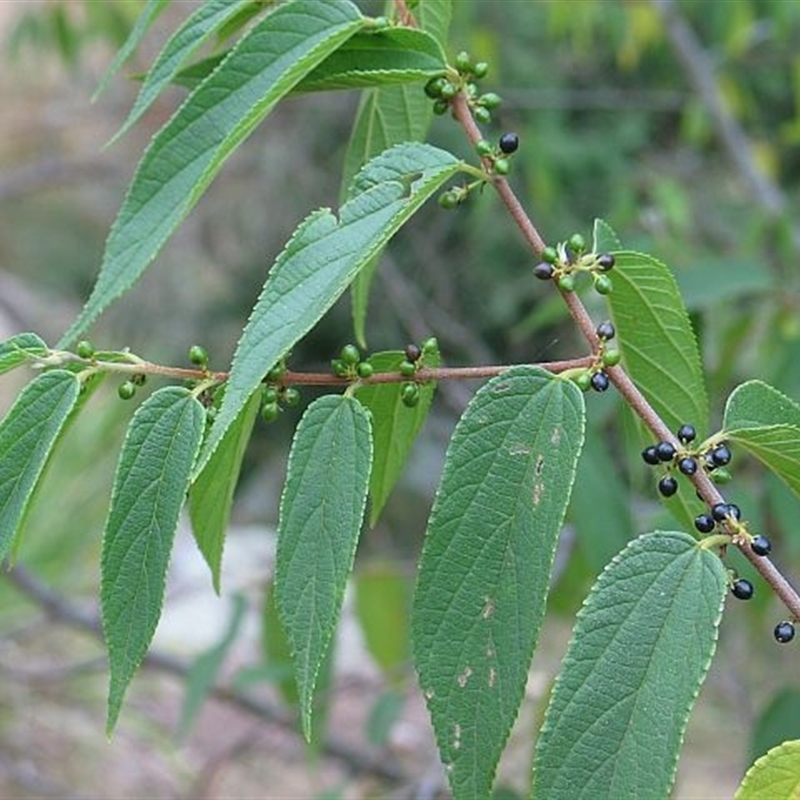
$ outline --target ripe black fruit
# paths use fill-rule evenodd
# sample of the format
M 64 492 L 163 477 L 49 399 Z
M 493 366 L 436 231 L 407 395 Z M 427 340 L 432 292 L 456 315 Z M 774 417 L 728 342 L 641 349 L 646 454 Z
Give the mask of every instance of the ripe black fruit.
M 731 461 L 732 455 L 730 450 L 726 444 L 720 444 L 711 451 L 710 456 L 710 460 L 715 467 L 721 467 L 726 465 Z
M 685 475 L 690 476 L 695 474 L 698 468 L 696 460 L 691 457 L 684 457 L 679 460 L 678 465 L 678 470 Z
M 598 256 L 596 263 L 598 268 L 603 271 L 606 272 L 612 269 L 615 264 L 615 260 L 613 255 L 606 253 Z
M 732 593 L 737 599 L 744 600 L 748 600 L 752 598 L 754 592 L 754 588 L 751 582 L 746 579 L 739 578 L 732 584 L 731 589 Z
M 683 443 L 688 443 L 692 441 L 696 438 L 696 431 L 694 426 L 690 424 L 683 424 L 677 432 L 678 439 Z
M 662 496 L 667 497 L 673 496 L 677 492 L 678 486 L 677 480 L 671 476 L 665 476 L 658 482 L 658 490 Z
M 554 271 L 553 265 L 547 262 L 541 262 L 534 267 L 533 272 L 536 277 L 542 280 L 546 280 L 552 278 Z
M 695 528 L 701 533 L 709 533 L 714 530 L 716 524 L 713 518 L 707 514 L 699 514 L 694 520 Z
M 741 513 L 739 507 L 734 504 L 724 503 L 720 503 L 714 505 L 711 509 L 711 516 L 718 522 L 724 522 L 728 517 L 732 517 L 736 520 L 741 519 Z
M 670 442 L 662 441 L 655 446 L 658 457 L 662 462 L 670 462 L 674 457 L 676 452 L 674 447 Z
M 593 374 L 591 380 L 591 387 L 598 392 L 605 392 L 609 387 L 609 380 L 606 374 L 601 371 Z
M 519 138 L 517 134 L 512 132 L 509 132 L 502 135 L 499 140 L 499 148 L 503 153 L 508 154 L 514 153 L 519 148 Z
M 754 537 L 750 544 L 752 550 L 756 555 L 765 556 L 769 554 L 771 550 L 771 543 L 767 537 L 760 534 Z
M 660 463 L 660 459 L 658 455 L 656 445 L 652 445 L 645 448 L 642 452 L 642 457 L 645 462 L 650 465 L 657 465 Z
M 419 360 L 421 356 L 422 352 L 419 346 L 413 343 L 407 345 L 405 349 L 405 354 L 408 361 L 413 363 Z
M 605 340 L 609 340 L 615 338 L 615 329 L 613 324 L 609 321 L 604 321 L 599 323 L 596 329 L 596 333 L 599 338 Z
M 784 621 L 775 626 L 773 634 L 775 639 L 780 643 L 788 643 L 794 638 L 795 630 L 793 623 L 788 621 Z

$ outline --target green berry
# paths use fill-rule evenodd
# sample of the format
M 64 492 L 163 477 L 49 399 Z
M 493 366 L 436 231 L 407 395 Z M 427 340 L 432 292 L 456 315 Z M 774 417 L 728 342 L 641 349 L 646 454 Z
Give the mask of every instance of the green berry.
M 795 630 L 793 623 L 789 621 L 784 621 L 776 625 L 773 632 L 774 637 L 778 643 L 788 643 L 794 638 Z
M 400 363 L 399 370 L 400 374 L 405 377 L 412 377 L 416 372 L 416 365 L 409 360 L 405 360 Z
M 592 383 L 592 375 L 589 371 L 585 371 L 578 374 L 575 378 L 575 382 L 578 387 L 582 391 L 587 392 L 591 387 Z
M 372 365 L 368 362 L 362 362 L 357 365 L 356 370 L 358 377 L 363 379 L 367 379 L 371 377 L 374 373 L 374 369 Z
M 509 132 L 502 135 L 499 140 L 498 146 L 501 151 L 506 154 L 514 153 L 519 148 L 519 138 L 517 134 L 512 132 Z
M 754 588 L 752 584 L 748 579 L 740 578 L 735 580 L 731 586 L 731 592 L 737 599 L 748 600 L 752 598 L 754 593 Z
M 478 79 L 482 79 L 487 75 L 489 68 L 488 62 L 478 62 L 473 66 L 472 71 L 473 75 Z
M 353 366 L 360 362 L 361 356 L 359 349 L 354 344 L 347 344 L 340 350 L 340 358 L 346 365 Z
M 273 385 L 269 385 L 264 389 L 262 401 L 265 405 L 277 403 L 279 396 L 279 391 L 277 387 Z
M 619 350 L 611 348 L 604 351 L 602 358 L 603 365 L 607 367 L 612 367 L 618 365 L 621 360 L 621 353 Z
M 472 67 L 472 61 L 469 55 L 466 51 L 460 51 L 455 58 L 455 66 L 458 71 L 464 73 L 471 71 Z
M 493 110 L 497 108 L 501 105 L 502 101 L 501 97 L 495 93 L 491 92 L 482 95 L 478 100 L 479 105 L 488 110 Z
M 284 376 L 286 372 L 285 360 L 282 360 L 276 364 L 266 373 L 266 381 L 274 383 L 279 382 Z
M 189 350 L 189 361 L 196 365 L 204 367 L 207 365 L 209 357 L 206 349 L 199 345 L 193 345 Z
M 422 343 L 422 357 L 429 356 L 434 354 L 438 352 L 438 340 L 434 337 L 430 337 Z
M 442 90 L 443 86 L 447 83 L 446 79 L 442 76 L 437 76 L 427 82 L 424 88 L 425 93 L 429 98 L 434 99 L 441 98 Z
M 283 389 L 280 394 L 280 401 L 285 408 L 294 407 L 298 405 L 301 399 L 301 394 L 299 390 L 291 385 Z
M 570 292 L 574 291 L 575 287 L 575 277 L 571 274 L 566 274 L 561 276 L 558 280 L 558 287 L 564 292 Z
M 658 490 L 661 495 L 665 497 L 673 496 L 678 491 L 678 484 L 676 479 L 671 476 L 665 476 L 658 482 Z
M 335 359 L 331 361 L 332 372 L 336 376 L 342 378 L 346 378 L 350 376 L 350 372 L 347 365 L 340 359 Z
M 493 153 L 494 149 L 492 145 L 489 141 L 482 139 L 476 143 L 475 148 L 478 155 L 482 157 L 490 156 Z
M 508 159 L 502 158 L 495 158 L 493 166 L 494 172 L 499 175 L 507 175 L 510 170 L 510 163 Z
M 542 260 L 548 263 L 552 264 L 556 264 L 558 260 L 558 254 L 557 249 L 551 246 L 547 246 L 541 251 L 541 256 Z
M 119 385 L 118 390 L 118 396 L 124 400 L 130 400 L 135 394 L 136 390 L 136 386 L 132 381 L 128 380 Z
M 390 27 L 390 21 L 388 17 L 384 16 L 380 16 L 373 18 L 373 30 L 382 30 Z
M 264 421 L 268 423 L 274 422 L 278 418 L 280 411 L 278 403 L 265 403 L 261 410 L 261 416 Z
M 80 358 L 89 359 L 93 357 L 95 351 L 92 343 L 88 340 L 80 340 L 76 346 L 76 353 Z
M 613 290 L 613 283 L 609 277 L 605 275 L 600 275 L 595 277 L 594 286 L 595 291 L 602 295 L 609 295 Z
M 441 98 L 446 101 L 452 100 L 454 98 L 458 91 L 455 85 L 446 80 L 442 87 L 441 92 Z
M 577 254 L 580 254 L 584 252 L 586 248 L 586 243 L 584 238 L 580 233 L 575 233 L 569 238 L 568 243 L 569 247 Z
M 481 124 L 487 124 L 491 122 L 491 114 L 489 110 L 481 106 L 477 106 L 474 110 L 473 114 L 476 121 Z
M 443 208 L 447 210 L 455 209 L 459 204 L 459 196 L 452 190 L 447 190 L 439 195 L 438 200 L 438 204 Z
M 730 482 L 734 478 L 728 469 L 722 468 L 718 468 L 710 473 L 710 478 L 715 484 L 722 485 Z
M 404 405 L 408 407 L 413 407 L 417 405 L 419 401 L 419 388 L 416 383 L 408 382 L 409 383 L 404 383 L 401 389 L 401 400 Z
M 449 107 L 449 103 L 446 99 L 436 99 L 433 105 L 433 112 L 435 115 L 442 116 L 448 111 Z

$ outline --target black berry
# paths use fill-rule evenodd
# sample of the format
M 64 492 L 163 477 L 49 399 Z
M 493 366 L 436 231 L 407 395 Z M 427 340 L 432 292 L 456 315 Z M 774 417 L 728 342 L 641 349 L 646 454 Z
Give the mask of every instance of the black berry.
M 674 447 L 670 442 L 662 441 L 655 446 L 658 457 L 662 462 L 670 462 L 674 457 L 676 452 Z
M 645 462 L 650 465 L 656 465 L 660 463 L 660 459 L 658 455 L 656 446 L 652 445 L 645 448 L 642 452 L 642 457 Z
M 405 349 L 405 354 L 408 361 L 413 363 L 419 360 L 421 356 L 422 352 L 419 346 L 415 344 L 408 344 Z
M 609 387 L 609 380 L 606 374 L 601 371 L 593 374 L 591 378 L 591 387 L 598 392 L 605 392 Z
M 695 528 L 701 533 L 709 533 L 714 530 L 716 524 L 713 518 L 707 514 L 699 514 L 694 520 Z
M 711 507 L 711 514 L 714 520 L 718 522 L 724 522 L 728 518 L 730 511 L 729 512 L 730 504 L 724 503 L 718 503 Z
M 692 441 L 696 438 L 696 431 L 694 426 L 690 424 L 684 424 L 679 429 L 677 433 L 678 439 L 683 443 L 688 443 Z
M 508 154 L 514 153 L 519 148 L 519 136 L 515 133 L 510 132 L 502 135 L 499 140 L 499 148 L 503 153 Z
M 739 578 L 732 584 L 731 589 L 732 593 L 737 599 L 744 600 L 748 600 L 752 598 L 754 592 L 754 588 L 751 582 L 746 579 Z
M 554 272 L 554 268 L 552 264 L 547 262 L 541 262 L 535 266 L 533 270 L 535 277 L 536 277 L 542 280 L 546 280 L 552 278 Z
M 658 482 L 658 490 L 662 496 L 667 497 L 673 496 L 677 492 L 678 486 L 677 480 L 673 477 L 669 476 L 665 476 Z
M 605 253 L 598 256 L 596 263 L 598 268 L 605 272 L 611 270 L 615 264 L 615 260 L 613 255 Z
M 793 623 L 788 621 L 784 621 L 775 626 L 773 634 L 777 642 L 782 643 L 788 643 L 794 638 L 795 630 Z
M 715 467 L 721 467 L 726 465 L 731 461 L 732 455 L 730 450 L 726 444 L 720 444 L 711 451 L 710 456 L 710 460 Z
M 698 468 L 696 460 L 691 457 L 684 457 L 679 460 L 678 465 L 678 470 L 685 475 L 690 476 L 695 474 Z
M 604 321 L 599 323 L 596 329 L 596 333 L 599 338 L 605 340 L 609 340 L 615 338 L 615 329 L 613 324 L 609 321 Z
M 771 543 L 768 538 L 760 534 L 754 537 L 750 544 L 752 550 L 756 555 L 765 556 L 769 554 L 771 550 Z
M 741 518 L 741 512 L 739 507 L 736 504 L 730 503 L 728 505 L 728 515 L 733 517 L 738 522 Z

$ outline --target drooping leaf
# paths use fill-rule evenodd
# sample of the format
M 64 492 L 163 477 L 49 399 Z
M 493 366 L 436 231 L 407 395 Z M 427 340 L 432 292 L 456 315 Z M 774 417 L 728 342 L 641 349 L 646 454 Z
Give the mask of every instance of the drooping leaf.
M 74 373 L 66 370 L 52 370 L 39 375 L 22 390 L 0 425 L 0 562 L 6 557 L 22 520 L 33 492 L 49 458 L 60 432 L 78 399 L 81 383 Z
M 193 482 L 189 492 L 189 515 L 194 535 L 199 548 L 210 569 L 215 592 L 219 593 L 222 556 L 230 512 L 243 458 L 260 405 L 261 393 L 257 390 L 251 397 L 244 410 L 227 431 L 216 451 Z
M 48 351 L 46 343 L 37 335 L 33 333 L 20 333 L 0 342 L 0 375 L 13 369 L 27 362 L 33 357 L 46 355 Z
M 145 655 L 161 615 L 166 573 L 180 511 L 188 488 L 192 467 L 200 445 L 205 422 L 205 412 L 201 403 L 186 388 L 173 386 L 157 390 L 139 407 L 131 420 L 119 459 L 103 541 L 101 560 L 101 609 L 110 667 L 107 731 L 111 733 L 117 721 L 126 689 Z
M 626 251 L 614 252 L 616 266 L 611 274 L 614 290 L 608 297 L 624 364 L 633 381 L 672 431 L 689 421 L 701 430 L 708 424 L 708 407 L 698 346 L 675 279 L 665 264 L 649 255 Z
M 328 395 L 312 402 L 298 424 L 289 457 L 286 482 L 280 504 L 275 576 L 275 596 L 281 620 L 292 647 L 304 735 L 310 740 L 312 704 L 317 675 L 336 626 L 364 515 L 372 456 L 370 423 L 365 409 L 353 398 Z
M 730 395 L 726 403 L 723 426 L 725 430 L 766 427 L 777 425 L 788 425 L 800 428 L 800 405 L 777 389 L 760 380 L 752 380 L 736 387 Z
M 303 78 L 294 89 L 294 93 L 360 88 L 415 82 L 420 83 L 444 72 L 447 63 L 441 47 L 435 38 L 421 30 L 396 27 L 375 32 L 365 31 L 356 34 Z M 421 85 L 417 85 L 417 91 L 421 93 Z
M 412 614 L 413 649 L 421 686 L 431 715 L 440 752 L 455 800 L 488 796 L 499 758 L 522 699 L 528 671 L 544 611 L 555 547 L 569 497 L 584 436 L 584 398 L 575 385 L 534 367 L 515 367 L 485 384 L 476 394 L 458 424 L 450 444 L 426 536 Z
M 616 233 L 610 225 L 602 219 L 595 218 L 593 228 L 593 239 L 592 252 L 597 253 L 607 253 L 622 250 L 622 245 Z
M 800 794 L 800 740 L 792 740 L 775 747 L 757 761 L 747 772 L 742 783 L 734 795 L 735 800 L 795 800 Z
M 796 495 L 800 498 L 800 428 L 788 425 L 775 425 L 764 427 L 750 427 L 725 431 L 726 436 L 731 443 L 743 447 L 755 456 L 778 477 L 785 482 Z
M 370 497 L 371 503 L 369 520 L 370 526 L 374 527 L 387 500 L 402 471 L 413 444 L 427 417 L 435 390 L 435 384 L 431 382 L 420 384 L 419 403 L 410 409 L 402 403 L 402 383 L 369 384 L 361 386 L 356 393 L 360 402 L 373 413 L 374 460 L 370 481 Z M 397 372 L 406 355 L 400 351 L 389 351 L 373 354 L 368 360 L 376 372 Z M 441 364 L 438 351 L 425 354 L 425 367 L 436 368 Z
M 636 538 L 601 574 L 582 608 L 537 741 L 533 777 L 533 794 L 550 799 L 611 798 L 617 800 L 668 797 L 686 724 L 715 648 L 719 621 L 726 592 L 726 571 L 720 559 L 683 532 L 656 532 Z
M 408 144 L 393 148 L 370 162 L 356 178 L 347 201 L 341 208 L 338 220 L 328 209 L 315 211 L 302 222 L 274 264 L 236 349 L 223 401 L 204 447 L 200 464 L 202 468 L 265 374 L 326 312 L 358 273 L 439 186 L 459 170 L 461 162 L 448 153 L 428 145 Z
M 362 16 L 350 0 L 291 0 L 268 15 L 242 37 L 216 71 L 196 89 L 153 139 L 138 167 L 107 242 L 100 273 L 90 297 L 79 316 L 61 340 L 63 346 L 84 331 L 110 303 L 132 286 L 155 256 L 168 237 L 191 210 L 229 156 L 288 92 L 312 69 L 364 25 Z
M 136 100 L 124 123 L 111 140 L 111 143 L 122 136 L 148 109 L 163 90 L 171 81 L 182 65 L 194 52 L 229 20 L 239 14 L 243 8 L 254 6 L 252 0 L 208 0 L 198 8 L 175 32 L 168 40 L 153 63 L 141 87 Z
M 178 741 L 183 742 L 189 734 L 205 701 L 214 688 L 224 661 L 237 637 L 246 609 L 246 602 L 244 596 L 238 593 L 233 596 L 233 611 L 227 627 L 220 641 L 196 659 L 187 674 L 185 684 L 185 692 L 177 734 Z
M 138 17 L 127 39 L 116 55 L 112 63 L 102 77 L 92 99 L 96 99 L 105 89 L 110 81 L 136 49 L 153 23 L 170 2 L 170 0 L 147 0 L 147 4 Z

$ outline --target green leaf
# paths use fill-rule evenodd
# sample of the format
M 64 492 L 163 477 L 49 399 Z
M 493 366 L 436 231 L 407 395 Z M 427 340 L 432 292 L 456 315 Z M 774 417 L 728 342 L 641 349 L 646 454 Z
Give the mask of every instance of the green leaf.
M 421 28 L 432 35 L 444 49 L 446 47 L 452 15 L 453 0 L 420 0 L 413 12 L 417 19 Z
M 614 252 L 616 265 L 611 275 L 615 289 L 608 297 L 617 334 L 618 345 L 623 355 L 623 362 L 631 378 L 671 430 L 676 430 L 682 423 L 689 422 L 701 429 L 708 424 L 708 407 L 698 346 L 674 276 L 663 263 L 648 255 L 626 251 Z
M 80 383 L 75 374 L 66 370 L 52 370 L 39 375 L 23 389 L 0 425 L 0 562 L 6 557 L 23 518 L 32 494 L 51 454 L 60 432 L 79 397 Z
M 743 447 L 755 456 L 796 494 L 800 498 L 800 428 L 787 425 L 776 425 L 767 427 L 725 430 L 726 438 L 732 443 Z
M 594 219 L 593 234 L 593 241 L 592 252 L 597 253 L 606 253 L 622 250 L 622 244 L 613 228 L 606 222 L 599 218 Z
M 27 362 L 33 357 L 46 355 L 48 351 L 46 343 L 37 335 L 33 333 L 20 333 L 0 342 L 0 375 L 13 369 Z
M 195 660 L 186 676 L 184 700 L 182 705 L 177 737 L 183 743 L 191 731 L 193 725 L 205 701 L 214 688 L 224 661 L 239 632 L 246 607 L 245 598 L 240 594 L 234 594 L 233 599 L 233 612 L 228 626 L 221 640 Z
M 519 366 L 491 380 L 478 391 L 459 422 L 449 446 L 442 478 L 431 515 L 422 556 L 412 616 L 413 648 L 421 685 L 430 711 L 441 756 L 455 800 L 488 796 L 498 761 L 523 696 L 528 670 L 543 616 L 556 543 L 575 476 L 576 465 L 584 437 L 584 397 L 572 382 L 557 378 L 539 368 Z
M 235 490 L 245 452 L 260 405 L 261 392 L 256 391 L 247 403 L 243 412 L 228 429 L 219 446 L 202 471 L 198 474 L 189 491 L 189 514 L 194 536 L 199 548 L 211 571 L 214 589 L 219 595 L 221 565 L 227 527 Z
M 162 245 L 199 199 L 225 161 L 275 106 L 306 74 L 365 24 L 357 8 L 347 0 L 294 0 L 279 7 L 247 32 L 217 69 L 192 94 L 154 138 L 141 161 L 107 241 L 101 270 L 91 295 L 78 318 L 62 339 L 62 347 L 83 332 L 111 302 L 131 287 L 156 255 Z
M 317 675 L 336 626 L 364 515 L 372 456 L 371 432 L 368 416 L 364 408 L 353 398 L 327 395 L 313 402 L 307 409 L 298 425 L 289 457 L 286 482 L 280 504 L 275 576 L 275 591 L 279 615 L 292 646 L 304 735 L 310 741 L 312 703 Z
M 726 589 L 726 571 L 718 556 L 700 547 L 687 533 L 657 532 L 637 537 L 600 575 L 581 611 L 537 741 L 533 777 L 533 795 L 550 800 L 588 798 L 668 798 L 688 716 L 713 655 Z
M 203 449 L 200 466 L 202 468 L 265 374 L 326 312 L 359 272 L 435 190 L 459 170 L 461 162 L 447 152 L 422 144 L 408 144 L 395 147 L 370 162 L 356 177 L 347 202 L 341 207 L 338 221 L 329 209 L 315 211 L 302 222 L 274 264 L 236 349 L 224 399 Z
M 206 0 L 178 29 L 169 39 L 153 63 L 141 87 L 135 103 L 123 125 L 111 139 L 110 143 L 121 137 L 144 113 L 173 78 L 187 58 L 229 20 L 239 14 L 242 9 L 253 5 L 252 0 Z
M 360 402 L 373 413 L 372 421 L 374 442 L 374 461 L 370 481 L 370 498 L 371 502 L 369 524 L 374 527 L 387 500 L 402 471 L 415 440 L 427 417 L 435 390 L 435 383 L 430 382 L 420 384 L 419 403 L 411 408 L 406 407 L 401 400 L 402 383 L 367 384 L 358 388 L 357 395 Z M 368 360 L 376 372 L 397 372 L 405 357 L 402 351 L 389 351 L 373 354 Z M 435 368 L 440 365 L 440 357 L 438 352 L 425 355 L 425 367 Z
M 98 86 L 92 98 L 94 100 L 104 91 L 110 81 L 136 49 L 153 23 L 170 2 L 170 0 L 148 0 L 147 4 L 138 17 L 134 26 L 127 39 L 102 77 Z
M 297 93 L 371 87 L 424 81 L 444 72 L 446 68 L 446 60 L 441 47 L 435 38 L 421 30 L 396 27 L 377 32 L 363 31 L 355 35 L 304 77 L 293 90 Z M 421 87 L 417 85 L 416 90 L 421 93 Z
M 793 740 L 782 744 L 771 750 L 751 767 L 746 774 L 743 781 L 734 796 L 734 800 L 794 800 L 800 795 L 800 740 Z
M 100 595 L 103 626 L 109 654 L 110 675 L 107 726 L 109 735 L 115 726 L 126 689 L 146 653 L 160 617 L 167 568 L 179 515 L 186 493 L 193 464 L 199 449 L 205 422 L 205 411 L 202 405 L 188 390 L 181 387 L 166 387 L 155 392 L 138 408 L 130 423 L 119 459 L 102 546 Z
M 800 405 L 777 389 L 762 381 L 752 380 L 736 387 L 730 395 L 726 403 L 723 426 L 725 431 L 749 428 L 767 427 L 777 425 L 788 425 L 800 428 Z
M 800 690 L 786 687 L 775 694 L 766 709 L 761 712 L 752 730 L 749 751 L 750 760 L 754 760 L 765 754 L 774 747 L 789 739 L 799 738 L 800 734 Z

